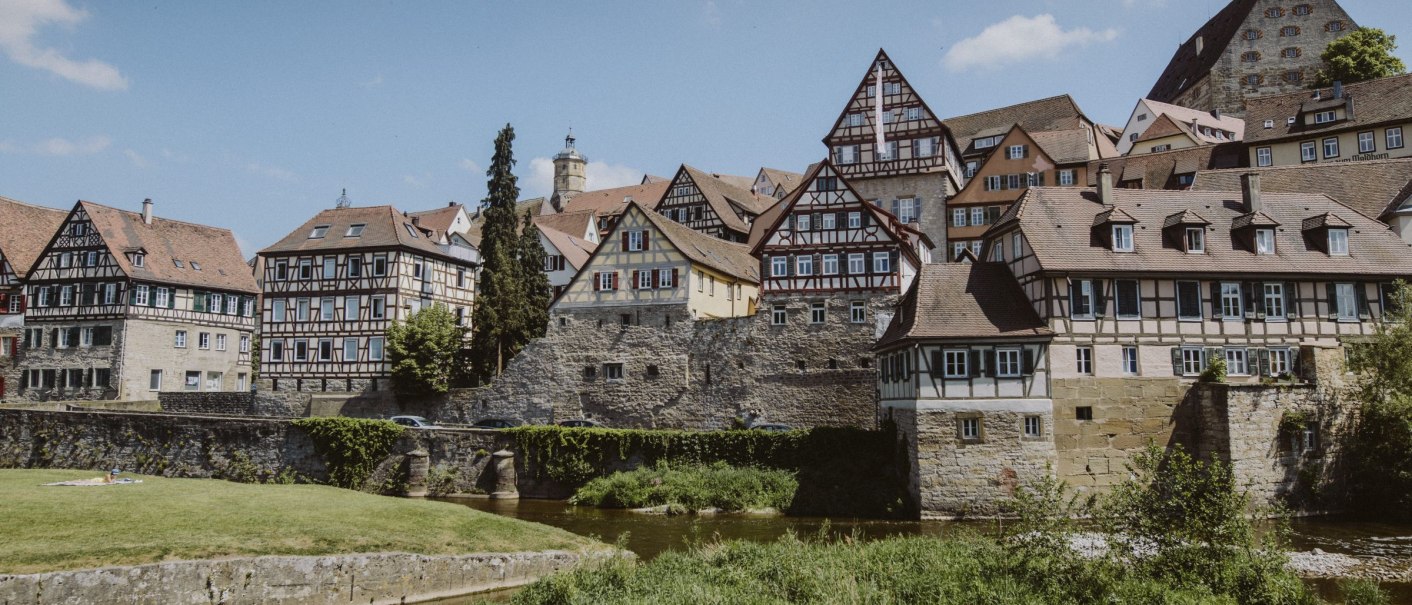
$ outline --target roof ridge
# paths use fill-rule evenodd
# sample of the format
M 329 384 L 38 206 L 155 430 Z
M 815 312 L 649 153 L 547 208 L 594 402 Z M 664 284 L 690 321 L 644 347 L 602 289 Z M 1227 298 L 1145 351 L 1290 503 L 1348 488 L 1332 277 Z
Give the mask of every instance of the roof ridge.
M 1016 108 L 1025 105 L 1033 104 L 1063 98 L 1068 98 L 1069 102 L 1078 110 L 1077 104 L 1068 93 L 1063 93 L 1053 96 L 1016 103 L 1006 106 L 984 110 L 962 115 L 949 117 L 941 120 L 943 122 L 952 121 Z
M 1350 166 L 1355 166 L 1377 164 L 1412 163 L 1412 157 L 1401 157 L 1399 158 L 1387 158 L 1367 160 L 1286 165 L 1259 167 L 1245 167 L 1210 169 L 1203 169 L 1198 172 L 1211 173 L 1224 173 L 1237 172 L 1266 171 L 1300 170 L 1334 168 L 1342 168 Z M 1411 174 L 1408 179 L 1412 179 Z
M 175 224 L 224 231 L 234 233 L 231 229 L 224 227 L 219 227 L 211 225 L 168 218 L 154 215 L 150 218 L 153 222 L 160 221 Z M 140 220 L 143 218 L 141 213 L 80 199 L 78 203 L 114 211 L 124 215 L 131 215 L 136 217 Z
M 41 210 L 50 210 L 66 214 L 72 210 L 68 209 L 56 208 L 23 201 L 4 196 L 0 196 L 0 202 L 15 204 Z

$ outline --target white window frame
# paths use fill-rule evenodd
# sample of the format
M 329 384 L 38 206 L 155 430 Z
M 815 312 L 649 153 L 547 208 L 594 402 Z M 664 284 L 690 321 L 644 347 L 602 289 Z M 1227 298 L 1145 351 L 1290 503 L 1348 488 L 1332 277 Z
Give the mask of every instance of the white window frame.
M 962 208 L 953 209 L 952 227 L 963 227 L 967 226 L 967 216 L 966 209 Z
M 198 349 L 203 350 L 209 350 L 211 345 L 210 332 L 198 332 Z
M 614 271 L 605 271 L 598 274 L 598 291 L 608 291 L 613 290 L 612 284 L 613 278 L 616 272 Z
M 186 348 L 187 344 L 187 330 L 176 330 L 174 340 L 174 348 Z
M 1266 228 L 1259 228 L 1255 230 L 1255 246 L 1257 255 L 1272 255 L 1276 253 L 1275 233 L 1274 229 Z
M 1133 227 L 1129 224 L 1114 224 L 1112 228 L 1113 252 L 1129 253 L 1134 251 L 1133 238 Z
M 1189 347 L 1181 347 L 1182 371 L 1182 376 L 1194 376 L 1199 375 L 1205 370 L 1205 352 L 1203 348 Z
M 384 337 L 378 336 L 369 338 L 369 361 L 381 361 L 385 358 L 384 341 Z
M 1237 282 L 1220 282 L 1219 288 L 1220 296 L 1221 319 L 1225 321 L 1242 321 L 1244 317 L 1244 298 L 1241 283 Z
M 1288 348 L 1272 348 L 1268 350 L 1269 354 L 1269 362 L 1268 371 L 1270 376 L 1277 377 L 1283 374 L 1288 374 L 1292 373 L 1292 350 Z
M 1256 149 L 1257 167 L 1268 167 L 1273 165 L 1272 152 L 1272 148 L 1267 146 L 1265 147 L 1259 147 Z
M 1358 149 L 1360 153 L 1372 153 L 1376 152 L 1376 140 L 1374 131 L 1366 131 L 1357 133 Z
M 1023 433 L 1025 437 L 1032 438 L 1042 437 L 1043 433 L 1043 426 L 1041 416 L 1035 415 L 1027 415 L 1023 417 Z
M 1005 378 L 1012 378 L 1021 376 L 1023 371 L 1022 364 L 1023 353 L 1021 349 L 1017 348 L 1003 348 L 995 350 L 996 367 L 994 368 L 996 377 Z
M 644 232 L 640 230 L 627 231 L 627 245 L 628 251 L 642 251 L 644 238 L 643 237 Z
M 1070 318 L 1078 320 L 1091 320 L 1096 318 L 1096 294 L 1094 290 L 1094 281 L 1090 279 L 1074 279 L 1071 286 L 1077 296 L 1070 295 Z M 1080 300 L 1085 301 L 1087 312 L 1080 313 L 1076 302 Z
M 975 226 L 981 226 L 985 224 L 985 208 L 980 206 L 970 208 L 970 225 Z
M 850 323 L 860 324 L 866 322 L 866 304 L 862 301 L 850 301 Z
M 1348 283 L 1336 283 L 1335 288 L 1335 296 L 1337 320 L 1341 322 L 1348 322 L 1357 321 L 1359 316 L 1357 289 L 1360 284 Z
M 787 322 L 787 309 L 786 305 L 780 304 L 776 304 L 771 306 L 771 325 L 785 325 Z
M 981 417 L 966 417 L 959 419 L 959 426 L 960 438 L 964 440 L 978 440 L 981 438 L 980 429 Z
M 246 334 L 242 334 L 240 338 L 239 345 L 239 353 L 250 353 L 251 337 Z
M 164 372 L 160 369 L 151 369 L 149 373 L 149 384 L 148 391 L 160 391 L 162 386 Z
M 1079 346 L 1075 348 L 1075 364 L 1076 373 L 1082 375 L 1094 375 L 1094 370 L 1093 355 L 1094 351 L 1092 346 Z
M 1192 254 L 1204 254 L 1205 227 L 1186 227 L 1184 234 L 1184 241 L 1186 245 L 1186 252 Z
M 786 256 L 771 256 L 771 277 L 786 277 L 788 273 L 788 268 L 789 258 Z
M 381 320 L 386 318 L 386 295 L 372 296 L 369 301 L 370 314 L 370 318 L 374 320 Z
M 1327 233 L 1329 254 L 1332 256 L 1349 256 L 1348 230 L 1341 228 L 1330 228 Z
M 890 253 L 883 251 L 878 252 L 873 252 L 873 274 L 886 274 L 892 272 Z
M 637 280 L 636 289 L 643 290 L 652 289 L 652 280 L 653 270 L 639 270 L 637 273 Z
M 136 286 L 135 304 L 139 306 L 147 306 L 149 301 L 149 286 L 144 284 L 140 284 Z
M 943 369 L 942 367 L 943 378 L 950 379 L 961 379 L 970 377 L 970 349 L 945 349 L 943 352 Z
M 811 214 L 804 213 L 796 215 L 796 231 L 810 231 L 812 226 L 811 223 Z
M 1262 293 L 1267 321 L 1286 321 L 1287 308 L 1283 282 L 1264 282 L 1262 288 Z
M 1122 372 L 1126 375 L 1134 376 L 1140 374 L 1140 360 L 1138 352 L 1138 347 L 1133 345 L 1126 345 L 1122 347 Z
M 1318 144 L 1314 141 L 1304 141 L 1300 143 L 1301 162 L 1313 162 L 1318 160 Z
M 848 253 L 848 273 L 851 275 L 859 275 L 866 272 L 866 257 L 864 253 Z
M 1340 157 L 1340 142 L 1338 137 L 1327 137 L 1322 140 L 1321 145 L 1323 156 L 1326 159 Z
M 1058 171 L 1057 179 L 1059 186 L 1073 186 L 1076 181 L 1076 169 L 1064 169 Z
M 1024 145 L 1012 145 L 1007 147 L 1006 152 L 1006 159 L 1011 160 L 1020 159 L 1024 158 Z
M 861 212 L 855 212 L 857 211 L 848 213 L 848 229 L 856 229 L 861 228 L 862 223 L 861 216 Z
M 813 254 L 800 254 L 795 259 L 795 264 L 796 276 L 805 277 L 814 275 Z
M 658 287 L 664 289 L 670 289 L 676 287 L 673 277 L 673 270 L 670 268 L 657 269 L 658 275 Z
M 117 284 L 109 283 L 104 285 L 104 305 L 112 305 L 116 304 L 117 296 Z
M 834 230 L 836 227 L 836 217 L 834 213 L 825 213 L 821 215 L 820 226 L 820 230 Z
M 215 351 L 223 351 L 227 350 L 227 335 L 223 333 L 217 333 L 215 337 Z
M 827 305 L 823 302 L 812 302 L 810 305 L 810 324 L 818 325 L 826 323 L 827 315 Z
M 1401 127 L 1395 127 L 1385 129 L 1385 149 L 1401 149 L 1404 145 L 1403 132 Z
M 1223 349 L 1223 354 L 1227 367 L 1227 374 L 1234 376 L 1245 376 L 1250 375 L 1249 361 L 1247 349 L 1236 347 L 1228 347 Z
M 839 274 L 838 254 L 832 253 L 822 255 L 822 261 L 821 274 L 826 276 L 837 275 Z

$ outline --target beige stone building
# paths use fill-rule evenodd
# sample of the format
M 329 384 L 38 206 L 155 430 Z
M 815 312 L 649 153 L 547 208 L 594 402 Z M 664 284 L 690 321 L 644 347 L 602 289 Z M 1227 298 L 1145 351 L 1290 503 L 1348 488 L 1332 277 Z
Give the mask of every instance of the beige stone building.
M 77 202 L 27 274 L 22 388 L 24 398 L 37 400 L 74 399 L 148 400 L 165 391 L 244 391 L 251 387 L 251 350 L 258 290 L 230 230 L 155 217 L 150 199 L 138 214 L 84 201 Z
M 1248 100 L 1246 140 L 1250 166 L 1263 167 L 1389 159 L 1412 157 L 1406 138 L 1412 131 L 1412 73 L 1358 83 Z

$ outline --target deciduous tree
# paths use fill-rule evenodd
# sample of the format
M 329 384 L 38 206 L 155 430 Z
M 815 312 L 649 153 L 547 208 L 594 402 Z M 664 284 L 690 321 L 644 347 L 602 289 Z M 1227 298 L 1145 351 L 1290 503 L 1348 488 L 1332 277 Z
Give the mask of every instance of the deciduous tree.
M 404 322 L 394 322 L 387 332 L 387 352 L 395 391 L 401 397 L 409 399 L 444 393 L 450 388 L 452 377 L 456 370 L 456 361 L 464 341 L 465 329 L 457 325 L 456 318 L 445 305 L 437 304 L 420 309 Z
M 1330 43 L 1321 55 L 1323 67 L 1318 73 L 1315 86 L 1326 87 L 1336 81 L 1347 84 L 1402 74 L 1407 70 L 1403 61 L 1393 54 L 1397 47 L 1395 36 L 1386 34 L 1383 30 L 1375 28 L 1360 28 Z

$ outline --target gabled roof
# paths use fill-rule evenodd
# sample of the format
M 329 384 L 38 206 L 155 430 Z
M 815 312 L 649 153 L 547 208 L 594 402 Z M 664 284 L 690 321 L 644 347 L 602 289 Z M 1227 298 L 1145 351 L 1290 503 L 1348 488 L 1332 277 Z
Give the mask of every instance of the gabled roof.
M 29 272 L 67 217 L 69 213 L 63 210 L 30 204 L 0 196 L 0 251 L 16 276 L 22 278 Z
M 922 108 L 922 120 L 894 121 L 884 128 L 890 140 L 900 137 L 914 137 L 920 134 L 940 134 L 944 139 L 950 135 L 948 128 L 926 102 L 884 50 L 880 48 L 865 74 L 827 134 L 823 139 L 824 145 L 832 145 L 838 141 L 857 141 L 861 139 L 872 140 L 879 125 L 874 123 L 875 98 L 866 94 L 867 87 L 875 85 L 880 66 L 883 82 L 897 81 L 901 92 L 891 97 L 902 97 L 902 104 L 911 105 L 913 100 Z M 846 126 L 845 121 L 848 113 L 859 112 L 864 114 L 863 126 Z
M 1222 57 L 1257 3 L 1257 0 L 1233 0 L 1196 31 L 1193 35 L 1180 45 L 1146 97 L 1160 102 L 1169 102 L 1207 75 Z M 1202 50 L 1197 54 L 1198 38 L 1201 42 Z
M 1241 189 L 1241 175 L 1248 173 L 1260 174 L 1262 191 L 1281 193 L 1314 193 L 1326 195 L 1368 216 L 1382 218 L 1386 213 L 1397 211 L 1403 191 L 1412 192 L 1412 158 L 1355 162 L 1316 163 L 1274 167 L 1218 170 L 1204 170 L 1197 173 L 1193 189 L 1205 191 L 1237 191 Z
M 155 217 L 150 224 L 144 223 L 141 213 L 122 210 L 85 201 L 78 201 L 74 211 L 82 209 L 92 222 L 93 227 L 102 238 L 120 269 L 131 279 L 256 294 L 259 289 L 231 231 L 226 229 Z M 138 250 L 145 252 L 144 267 L 133 267 L 126 253 Z M 174 260 L 182 261 L 182 266 L 178 268 Z
M 408 216 L 415 216 L 419 218 L 420 226 L 434 230 L 439 234 L 449 234 L 456 218 L 465 208 L 460 204 L 454 202 L 445 207 L 429 210 L 410 212 Z
M 1322 214 L 1304 219 L 1302 223 L 1302 230 L 1308 230 L 1328 228 L 1348 228 L 1352 226 L 1349 222 L 1336 215 L 1331 212 L 1327 212 Z
M 760 171 L 766 178 L 777 186 L 784 188 L 785 193 L 792 191 L 802 182 L 803 174 L 777 169 L 762 167 Z
M 1053 332 L 1038 316 L 1008 268 L 1003 263 L 973 262 L 930 264 L 923 265 L 912 286 L 900 301 L 897 313 L 874 348 L 881 349 L 903 341 L 922 340 L 1047 339 L 1053 337 Z
M 991 136 L 1008 132 L 1012 126 L 1018 124 L 1030 133 L 1046 131 L 1081 129 L 1084 122 L 1083 113 L 1068 94 L 1051 97 L 941 120 L 951 131 L 963 155 L 969 155 L 975 152 L 972 148 L 975 139 L 982 136 Z
M 1134 148 L 1139 143 L 1148 142 L 1157 139 L 1178 135 L 1184 136 L 1194 144 L 1200 144 L 1189 128 L 1175 121 L 1173 117 L 1167 114 L 1161 114 L 1153 122 L 1134 143 Z
M 629 205 L 629 211 L 641 212 L 674 247 L 691 261 L 735 277 L 754 283 L 759 283 L 759 263 L 746 245 L 730 242 L 707 235 L 680 224 L 632 201 Z
M 1262 193 L 1262 213 L 1283 225 L 1302 225 L 1305 220 L 1331 213 L 1350 224 L 1348 256 L 1329 256 L 1295 228 L 1276 229 L 1276 254 L 1260 255 L 1235 247 L 1240 238 L 1231 236 L 1237 219 L 1247 214 L 1240 192 L 1214 192 L 1114 189 L 1112 204 L 1100 204 L 1095 190 L 1069 187 L 1035 187 L 1028 190 L 987 233 L 987 238 L 1010 229 L 1017 221 L 1042 270 L 1132 274 L 1191 273 L 1242 275 L 1359 275 L 1389 277 L 1412 275 L 1412 250 L 1390 228 L 1323 195 Z M 1133 229 L 1134 252 L 1114 252 L 1090 237 L 1090 226 L 1095 213 L 1118 207 L 1146 225 L 1161 225 L 1168 216 L 1195 212 L 1209 222 L 1203 254 L 1191 254 L 1171 246 L 1160 228 Z
M 1335 99 L 1332 87 L 1257 98 L 1247 101 L 1246 121 L 1248 125 L 1245 141 L 1252 144 L 1289 138 L 1313 137 L 1321 133 L 1340 131 L 1397 121 L 1405 121 L 1412 117 L 1412 73 L 1345 85 L 1343 99 Z M 1346 101 L 1352 109 L 1352 118 L 1320 124 L 1305 124 L 1301 112 L 1307 102 L 1316 96 L 1325 101 L 1331 100 L 1334 106 L 1342 105 Z M 1271 128 L 1264 128 L 1266 121 L 1272 122 Z M 1295 118 L 1291 125 L 1290 118 Z
M 713 174 L 704 172 L 683 163 L 672 183 L 680 182 L 684 175 L 705 198 L 708 204 L 725 226 L 734 231 L 748 234 L 751 226 L 738 216 L 732 206 L 741 208 L 749 215 L 758 215 L 773 206 L 776 201 L 773 197 L 760 195 L 750 191 L 749 187 L 741 188 Z M 671 193 L 669 188 L 662 193 L 663 200 Z M 662 202 L 658 201 L 654 208 Z
M 1091 131 L 1085 128 L 1052 131 L 1026 132 L 1029 137 L 1042 149 L 1047 156 L 1057 164 L 1069 164 L 1078 163 L 1109 156 L 1093 153 L 1098 150 L 1090 146 L 1089 135 Z
M 581 239 L 591 231 L 596 233 L 596 214 L 592 209 L 569 212 L 563 212 L 537 216 L 533 219 L 536 226 L 542 230 L 555 230 Z
M 594 243 L 558 230 L 545 228 L 541 230 L 541 234 L 552 244 L 574 270 L 580 270 L 598 246 Z
M 1246 125 L 1245 120 L 1227 115 L 1217 116 L 1213 113 L 1198 110 L 1150 99 L 1144 99 L 1139 102 L 1146 105 L 1150 111 L 1162 116 L 1167 116 L 1179 123 L 1187 125 L 1190 133 L 1190 124 L 1234 133 L 1236 139 L 1223 139 L 1202 135 L 1199 128 L 1192 134 L 1203 142 L 1215 144 L 1235 140 L 1239 140 L 1243 137 Z
M 626 208 L 630 200 L 653 210 L 670 186 L 670 180 L 663 179 L 635 185 L 577 193 L 564 206 L 564 212 L 572 212 L 592 210 L 599 217 L 615 216 L 621 214 Z
M 261 255 L 269 255 L 319 251 L 376 248 L 402 248 L 430 255 L 467 262 L 452 255 L 435 241 L 431 229 L 414 225 L 412 215 L 406 215 L 389 205 L 327 209 L 320 212 L 277 242 L 261 251 Z M 323 237 L 316 238 L 310 237 L 316 226 L 329 226 Z M 365 225 L 360 235 L 349 236 L 349 227 L 356 224 Z M 478 242 L 479 229 L 476 233 Z
M 1236 230 L 1254 227 L 1279 227 L 1280 223 L 1268 215 L 1263 212 L 1254 212 L 1237 217 L 1232 224 L 1232 230 Z
M 1162 152 L 1124 156 L 1107 159 L 1090 161 L 1087 172 L 1089 186 L 1096 185 L 1100 163 L 1107 163 L 1118 181 L 1136 181 L 1145 189 L 1174 189 L 1178 187 L 1177 175 L 1195 173 L 1198 169 L 1232 168 L 1244 165 L 1247 157 L 1245 149 L 1239 142 L 1210 146 L 1204 145 Z
M 1113 207 L 1105 210 L 1095 215 L 1093 223 L 1093 227 L 1105 224 L 1135 224 L 1139 222 L 1138 220 L 1119 208 Z
M 731 175 L 714 172 L 710 175 L 734 187 L 749 191 L 754 184 L 754 178 L 740 175 Z
M 467 241 L 476 247 L 480 246 L 485 219 L 483 208 L 479 208 L 474 212 L 468 214 L 469 226 L 464 236 Z M 516 202 L 515 211 L 517 225 L 520 225 L 527 210 L 531 216 L 539 216 L 545 208 L 549 207 L 544 197 L 537 197 Z M 416 216 L 418 213 L 409 213 L 408 216 Z
M 1171 214 L 1165 217 L 1162 223 L 1163 228 L 1185 225 L 1197 225 L 1201 226 L 1210 225 L 1211 223 L 1198 213 L 1188 208 Z

